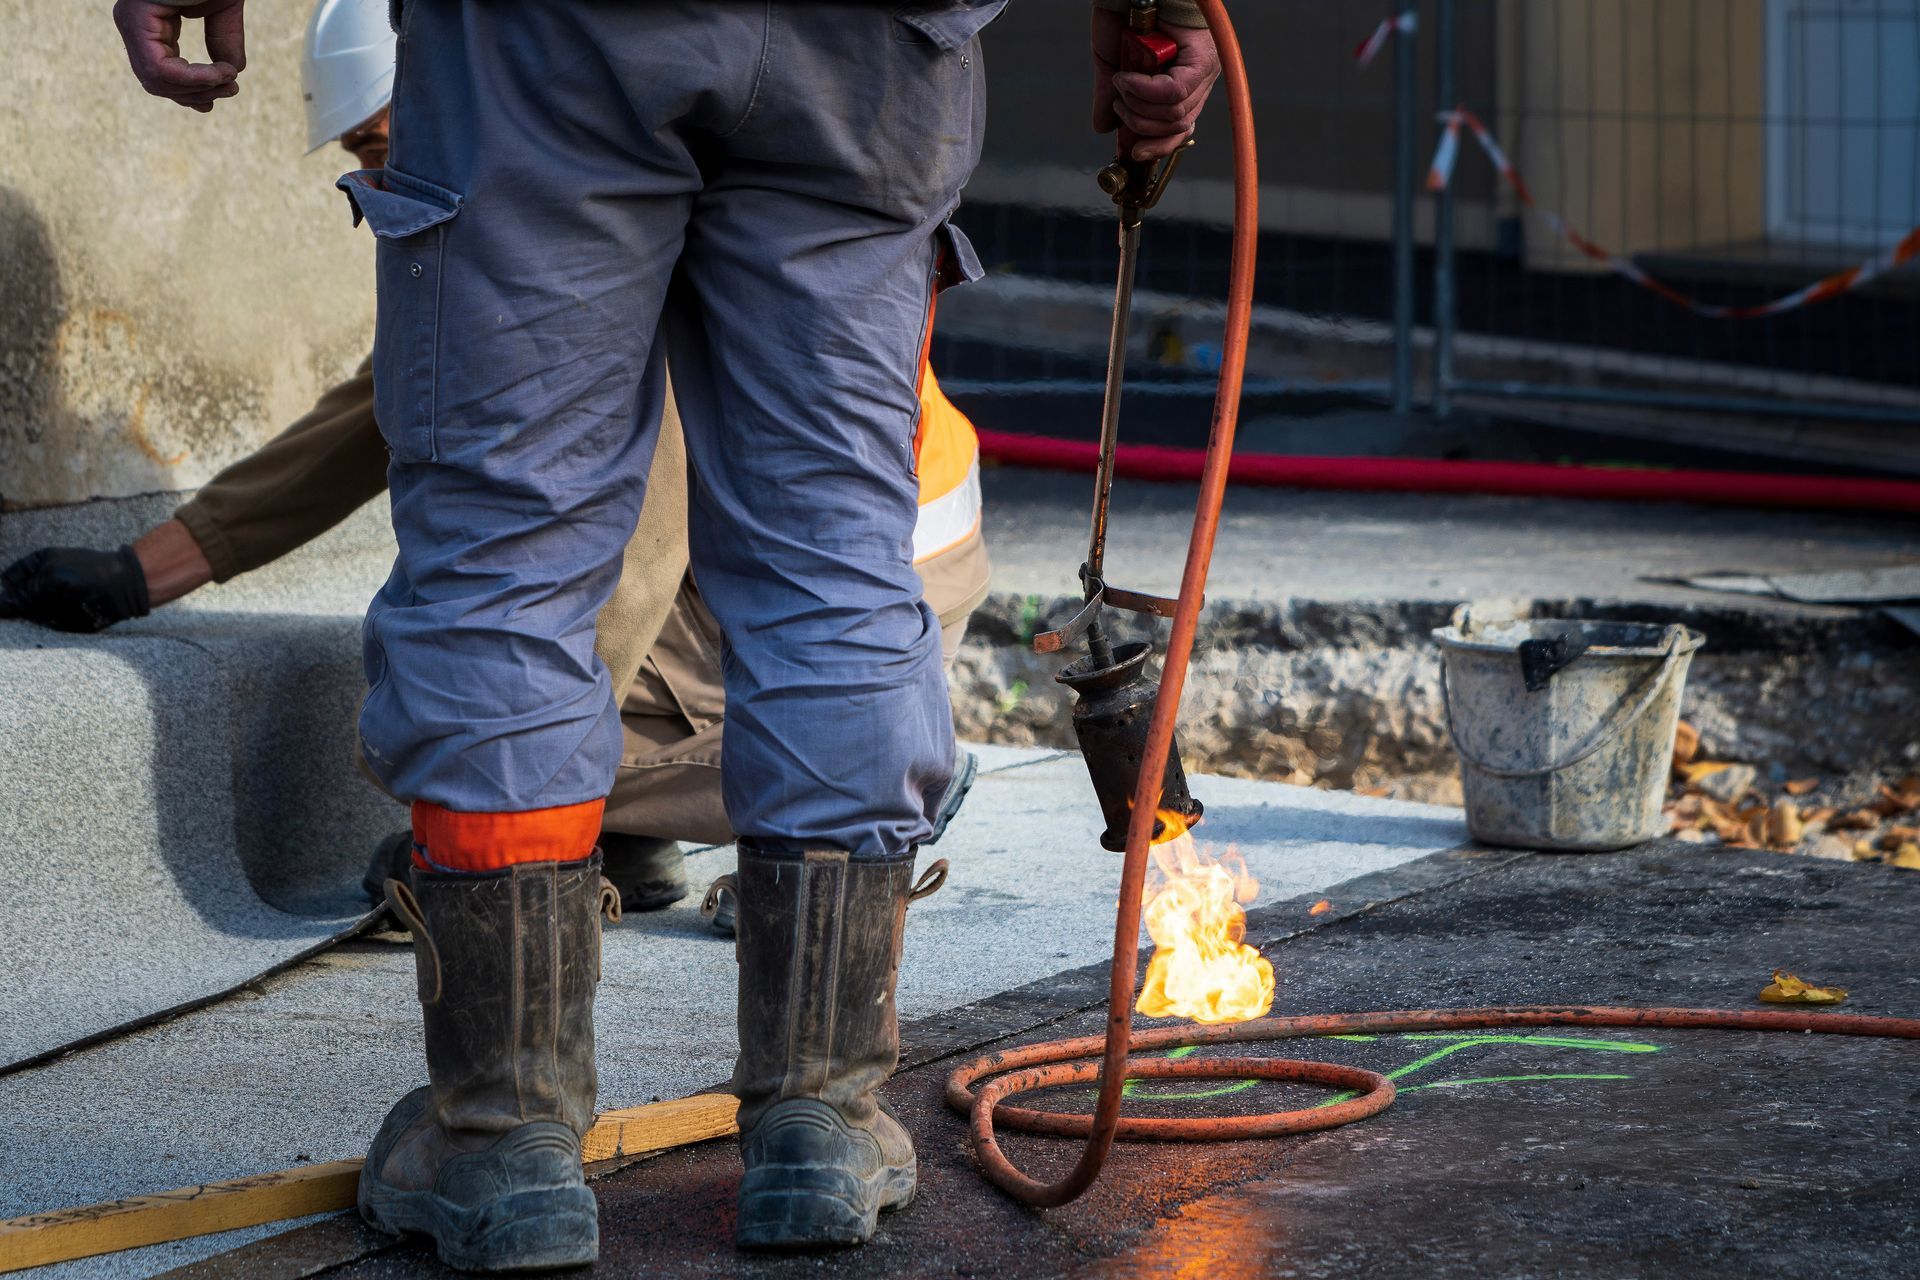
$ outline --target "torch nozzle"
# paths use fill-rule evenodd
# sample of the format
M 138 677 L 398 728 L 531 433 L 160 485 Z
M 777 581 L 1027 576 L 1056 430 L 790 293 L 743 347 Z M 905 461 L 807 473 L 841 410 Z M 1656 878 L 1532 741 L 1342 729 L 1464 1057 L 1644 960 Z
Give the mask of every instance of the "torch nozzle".
M 1149 726 L 1160 685 L 1144 673 L 1151 646 L 1133 641 L 1106 650 L 1104 638 L 1095 647 L 1091 628 L 1088 636 L 1094 652 L 1059 671 L 1055 680 L 1073 689 L 1078 697 L 1072 713 L 1074 729 L 1107 825 L 1101 837 L 1102 846 L 1114 852 L 1124 852 L 1133 796 L 1138 786 Z M 1176 739 L 1169 753 L 1161 787 L 1159 809 L 1179 814 L 1191 824 L 1201 817 L 1204 808 L 1189 792 Z

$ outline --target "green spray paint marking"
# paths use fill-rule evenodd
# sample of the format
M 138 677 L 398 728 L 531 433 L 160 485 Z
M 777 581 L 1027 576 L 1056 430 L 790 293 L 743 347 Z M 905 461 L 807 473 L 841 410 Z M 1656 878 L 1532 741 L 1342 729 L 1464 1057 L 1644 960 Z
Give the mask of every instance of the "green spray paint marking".
M 1476 1085 L 1558 1080 L 1625 1080 L 1633 1077 L 1622 1074 L 1579 1073 L 1545 1073 L 1538 1074 L 1461 1078 L 1436 1081 L 1399 1089 L 1400 1094 L 1428 1089 Z
M 1470 1033 L 1407 1033 L 1397 1039 L 1445 1042 L 1443 1046 L 1387 1074 L 1386 1078 L 1396 1082 L 1461 1051 L 1485 1045 L 1509 1045 L 1639 1054 L 1661 1052 L 1661 1046 L 1631 1041 L 1548 1035 L 1493 1035 Z M 1537 1073 L 1448 1079 L 1403 1087 L 1398 1091 L 1408 1093 L 1424 1089 L 1559 1080 L 1624 1080 L 1631 1076 L 1609 1073 Z M 1122 1097 L 1143 1096 L 1158 1100 L 1199 1100 L 1237 1093 L 1254 1087 L 1258 1081 L 1248 1078 L 1189 1091 L 1139 1093 L 1145 1082 L 1137 1078 L 1124 1082 Z M 1331 1040 L 1374 1043 L 1384 1037 L 1374 1034 L 1354 1033 L 1322 1037 Z M 1346 1090 L 1315 1105 L 1317 1110 L 1359 1096 L 1356 1092 Z M 1169 1052 L 1168 1059 L 1186 1058 L 1199 1051 L 1197 1046 L 1185 1046 Z
M 1659 1046 L 1637 1042 L 1557 1036 L 1487 1035 L 1476 1033 L 1411 1033 L 1403 1038 L 1410 1040 L 1439 1040 L 1452 1042 L 1385 1075 L 1388 1080 L 1397 1081 L 1461 1051 L 1485 1045 L 1519 1045 L 1523 1046 L 1573 1048 L 1599 1052 L 1654 1053 L 1661 1051 Z M 1316 1110 L 1360 1096 L 1353 1090 L 1334 1095 L 1317 1105 Z
M 1173 1092 L 1154 1092 L 1145 1096 L 1158 1100 L 1196 1100 L 1223 1096 L 1243 1091 L 1254 1087 L 1258 1081 L 1251 1079 L 1242 1079 L 1193 1090 Z M 1138 1078 L 1131 1078 L 1123 1083 L 1122 1098 L 1136 1096 L 1137 1088 L 1144 1082 Z M 1167 1059 L 1178 1059 L 1190 1056 L 1198 1051 L 1198 1046 L 1184 1046 L 1167 1053 Z

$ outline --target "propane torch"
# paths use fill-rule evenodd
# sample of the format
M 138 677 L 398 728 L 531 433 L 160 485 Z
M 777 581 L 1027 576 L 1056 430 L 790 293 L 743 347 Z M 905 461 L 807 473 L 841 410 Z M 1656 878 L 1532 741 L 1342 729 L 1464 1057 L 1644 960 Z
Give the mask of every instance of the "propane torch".
M 1120 125 L 1116 158 L 1098 172 L 1097 183 L 1114 203 L 1118 217 L 1119 264 L 1111 327 L 1089 548 L 1080 572 L 1084 605 L 1064 627 L 1035 636 L 1034 651 L 1054 654 L 1084 636 L 1088 654 L 1058 672 L 1055 679 L 1077 693 L 1071 720 L 1106 822 L 1100 843 L 1109 851 L 1124 852 L 1132 798 L 1137 786 L 1158 683 L 1145 673 L 1152 646 L 1144 641 L 1112 645 L 1103 626 L 1102 613 L 1107 606 L 1153 617 L 1173 617 L 1177 601 L 1107 585 L 1104 558 L 1135 277 L 1145 213 L 1157 204 L 1192 138 L 1159 162 L 1132 158 L 1139 137 Z M 1163 71 L 1177 56 L 1178 46 L 1159 30 L 1155 0 L 1130 0 L 1120 59 L 1124 71 Z M 1204 812 L 1187 788 L 1177 737 L 1170 751 L 1160 791 L 1160 809 L 1181 815 L 1191 826 Z M 1156 821 L 1156 839 L 1166 825 Z

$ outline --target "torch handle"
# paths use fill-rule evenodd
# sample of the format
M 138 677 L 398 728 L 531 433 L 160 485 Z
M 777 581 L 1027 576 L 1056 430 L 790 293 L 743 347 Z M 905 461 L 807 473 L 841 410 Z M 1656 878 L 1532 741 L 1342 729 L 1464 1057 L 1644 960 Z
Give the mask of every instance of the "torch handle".
M 1151 74 L 1164 71 L 1178 56 L 1178 45 L 1159 30 L 1156 3 L 1131 3 L 1128 13 L 1128 28 L 1121 40 L 1118 63 L 1122 71 Z M 1140 136 L 1121 122 L 1116 131 L 1116 158 L 1099 176 L 1100 185 L 1118 204 L 1138 207 L 1147 203 L 1146 195 L 1153 182 L 1154 162 L 1133 159 L 1133 150 L 1141 140 Z
M 1158 29 L 1157 10 L 1150 6 L 1144 9 L 1136 8 L 1130 13 L 1129 28 L 1122 40 L 1121 53 L 1121 69 L 1127 72 L 1154 74 L 1164 71 L 1178 55 L 1178 46 Z M 1132 152 L 1141 137 L 1122 123 L 1117 130 L 1116 158 L 1123 163 L 1131 165 L 1147 163 L 1132 160 Z

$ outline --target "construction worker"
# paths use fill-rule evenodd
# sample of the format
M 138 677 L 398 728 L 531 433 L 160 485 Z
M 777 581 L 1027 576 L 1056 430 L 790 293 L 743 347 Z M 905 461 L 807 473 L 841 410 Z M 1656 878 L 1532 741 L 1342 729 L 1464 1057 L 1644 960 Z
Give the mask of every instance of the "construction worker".
M 600 620 L 599 653 L 610 671 L 632 670 L 621 705 L 622 757 L 602 825 L 603 874 L 620 891 L 623 911 L 645 912 L 670 905 L 688 892 L 682 841 L 706 845 L 733 841 L 720 792 L 720 754 L 725 712 L 717 626 L 686 571 L 684 476 L 678 419 L 670 395 L 650 481 L 654 489 L 614 598 Z M 324 393 L 314 409 L 256 452 L 219 473 L 167 520 L 116 552 L 54 546 L 30 553 L 0 575 L 0 616 L 18 616 L 66 630 L 95 631 L 272 562 L 319 536 L 385 489 L 388 453 L 376 423 L 370 358 L 350 379 Z M 923 374 L 921 422 L 916 442 L 921 498 L 913 558 L 950 662 L 990 578 L 982 533 L 977 441 L 970 421 L 946 399 L 930 369 Z M 309 152 L 336 141 L 366 170 L 385 166 L 395 45 L 385 0 L 321 0 L 313 12 L 303 49 L 302 82 Z M 384 902 L 384 880 L 408 874 L 412 833 L 404 831 L 374 852 L 366 882 L 376 902 Z M 976 763 L 963 751 L 935 824 L 941 833 L 966 794 Z M 732 877 L 724 877 L 707 895 L 706 917 L 723 933 L 732 932 Z
M 913 1144 L 876 1095 L 898 1058 L 894 989 L 915 850 L 927 837 L 954 763 L 938 627 L 912 570 L 920 372 L 934 293 L 980 272 L 966 239 L 947 221 L 978 157 L 983 103 L 979 33 L 1006 1 L 631 4 L 625 0 L 401 0 L 391 163 L 340 183 L 379 241 L 375 390 L 400 557 L 366 619 L 369 685 L 360 734 L 370 768 L 413 805 L 416 874 L 388 895 L 413 928 L 431 1084 L 401 1099 L 374 1140 L 359 1181 L 361 1213 L 380 1229 L 429 1235 L 453 1267 L 528 1271 L 597 1257 L 597 1210 L 578 1163 L 595 1096 L 591 1007 L 599 965 L 599 831 L 622 751 L 618 711 L 592 636 L 645 498 L 670 351 L 693 481 L 688 523 L 693 574 L 720 630 L 727 710 L 721 788 L 738 844 L 739 1121 L 743 1167 L 734 1231 L 741 1247 L 792 1249 L 861 1242 L 916 1189 Z M 209 112 L 244 68 L 241 0 L 203 0 L 183 12 L 204 20 L 211 65 L 179 57 L 180 8 L 152 0 L 119 0 L 115 12 L 136 75 L 151 93 Z M 1218 69 L 1205 29 L 1176 27 L 1169 71 L 1096 76 L 1096 109 L 1138 131 L 1142 159 L 1180 146 Z M 1096 57 L 1121 39 L 1121 15 L 1096 19 Z

